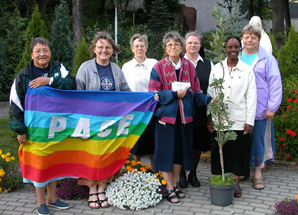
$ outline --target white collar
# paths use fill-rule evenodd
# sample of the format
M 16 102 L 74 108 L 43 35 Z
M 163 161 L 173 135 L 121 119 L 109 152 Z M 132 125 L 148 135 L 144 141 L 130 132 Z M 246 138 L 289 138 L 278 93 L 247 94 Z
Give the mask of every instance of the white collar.
M 198 61 L 200 61 L 204 62 L 203 58 L 198 54 L 198 55 L 197 59 L 193 62 L 187 55 L 186 53 L 184 56 L 184 58 L 190 60 L 188 61 L 192 61 L 191 62 L 195 67 L 197 65 Z
M 182 63 L 181 62 L 181 58 L 179 58 L 179 60 L 177 64 L 176 64 L 172 61 L 170 57 L 169 58 L 169 59 L 174 67 L 175 67 L 175 70 L 179 70 L 181 67 Z

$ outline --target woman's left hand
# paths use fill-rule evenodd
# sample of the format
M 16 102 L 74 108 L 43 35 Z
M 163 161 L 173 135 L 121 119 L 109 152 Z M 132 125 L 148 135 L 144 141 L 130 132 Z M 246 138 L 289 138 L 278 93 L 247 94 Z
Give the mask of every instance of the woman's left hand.
M 246 134 L 250 134 L 252 130 L 252 125 L 246 124 L 245 123 L 244 132 L 245 136 Z

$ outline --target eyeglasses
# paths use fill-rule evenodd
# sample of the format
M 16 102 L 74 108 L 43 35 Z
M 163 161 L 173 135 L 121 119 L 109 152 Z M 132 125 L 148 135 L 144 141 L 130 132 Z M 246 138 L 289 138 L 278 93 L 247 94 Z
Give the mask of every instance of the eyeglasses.
M 177 48 L 181 46 L 179 43 L 169 43 L 171 44 L 167 44 L 166 47 L 171 49 L 172 48 L 174 47 Z
M 36 55 L 39 55 L 43 53 L 44 54 L 48 54 L 49 53 L 49 49 L 46 49 L 42 50 L 36 50 L 32 52 Z
M 101 51 L 105 49 L 108 51 L 112 50 L 112 47 L 110 46 L 96 46 L 97 49 Z

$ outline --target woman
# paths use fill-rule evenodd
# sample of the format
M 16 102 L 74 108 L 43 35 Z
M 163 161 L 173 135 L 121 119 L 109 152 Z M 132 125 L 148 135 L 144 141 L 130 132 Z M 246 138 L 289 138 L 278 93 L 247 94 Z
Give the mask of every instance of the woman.
M 185 188 L 187 187 L 189 182 L 193 187 L 200 187 L 200 182 L 197 178 L 196 174 L 196 170 L 201 156 L 201 151 L 205 152 L 210 150 L 211 142 L 211 134 L 207 128 L 207 121 L 206 106 L 200 107 L 195 106 L 194 126 L 193 139 L 193 168 L 190 172 L 188 176 L 188 181 L 186 180 L 186 172 L 182 169 L 180 174 L 179 183 L 180 187 Z M 185 52 L 184 58 L 189 59 L 196 69 L 196 75 L 199 79 L 201 89 L 206 96 L 209 80 L 210 71 L 213 67 L 213 63 L 209 60 L 201 57 L 199 53 L 201 49 L 201 35 L 196 32 L 188 32 L 185 37 Z
M 78 71 L 76 76 L 77 88 L 79 90 L 94 90 L 117 91 L 131 91 L 126 81 L 123 73 L 119 67 L 114 63 L 110 61 L 111 57 L 116 55 L 116 53 L 119 53 L 119 47 L 115 43 L 111 36 L 106 32 L 97 32 L 94 37 L 91 45 L 89 49 L 90 55 L 94 57 L 93 59 L 85 62 L 81 65 Z M 88 206 L 91 208 L 105 208 L 109 206 L 105 193 L 106 183 L 108 179 L 99 181 L 83 179 L 79 179 L 78 182 L 79 185 L 85 185 L 90 188 L 89 193 Z
M 251 167 L 255 167 L 254 182 L 254 188 L 259 190 L 264 188 L 265 186 L 261 170 L 265 166 L 265 162 L 273 161 L 274 159 L 275 148 L 273 120 L 274 114 L 278 109 L 282 100 L 282 86 L 281 77 L 277 62 L 275 58 L 260 46 L 261 30 L 251 25 L 246 25 L 243 30 L 242 33 L 244 48 L 241 54 L 241 59 L 251 67 L 255 74 L 257 90 L 257 110 L 255 120 L 255 125 L 252 134 L 252 144 L 250 164 Z
M 271 54 L 272 54 L 272 46 L 270 38 L 266 32 L 265 33 L 264 29 L 262 25 L 262 22 L 259 16 L 254 16 L 250 19 L 249 24 L 257 28 L 261 31 L 260 44 L 260 46 Z
M 191 170 L 192 166 L 192 134 L 193 130 L 192 125 L 194 111 L 193 104 L 194 99 L 198 105 L 207 105 L 212 98 L 203 94 L 200 88 L 199 82 L 195 74 L 195 69 L 191 62 L 181 56 L 182 51 L 184 47 L 184 39 L 176 32 L 167 32 L 163 38 L 163 47 L 166 53 L 166 57 L 158 62 L 152 69 L 149 85 L 149 91 L 158 93 L 159 99 L 159 107 L 156 113 L 157 119 L 155 133 L 154 170 L 161 171 L 167 183 L 166 187 L 168 188 L 167 200 L 173 203 L 178 203 L 180 198 L 185 198 L 185 194 L 176 186 L 178 177 L 182 166 L 187 170 Z M 180 85 L 180 87 L 175 86 Z
M 242 192 L 239 183 L 240 176 L 249 176 L 250 143 L 250 135 L 254 122 L 256 110 L 256 98 L 257 100 L 256 90 L 255 77 L 253 72 L 250 67 L 240 60 L 238 56 L 241 50 L 241 42 L 239 38 L 235 36 L 231 36 L 226 39 L 225 44 L 225 51 L 227 58 L 223 61 L 215 65 L 211 72 L 210 77 L 209 86 L 212 84 L 214 79 L 224 78 L 223 89 L 225 103 L 228 105 L 228 111 L 230 115 L 230 118 L 234 123 L 230 129 L 237 133 L 237 139 L 233 141 L 232 140 L 225 143 L 223 147 L 224 163 L 224 168 L 225 172 L 230 172 L 235 175 L 236 185 L 234 192 L 234 197 L 242 197 Z M 222 173 L 220 163 L 219 148 L 217 143 L 214 139 L 213 142 L 211 152 L 211 168 L 212 174 L 218 175 Z M 208 94 L 215 97 L 214 90 L 212 87 L 208 87 Z
M 16 77 L 11 88 L 10 97 L 10 106 L 11 120 L 9 125 L 17 134 L 17 140 L 21 146 L 21 144 L 27 144 L 27 129 L 24 122 L 24 110 L 25 98 L 28 86 L 32 88 L 37 88 L 43 86 L 50 86 L 54 88 L 67 90 L 76 89 L 75 80 L 69 73 L 61 63 L 57 61 L 51 61 L 51 52 L 49 42 L 46 38 L 38 37 L 31 41 L 30 49 L 31 53 L 31 60 L 24 69 L 19 72 Z M 48 205 L 54 207 L 61 209 L 66 209 L 70 206 L 56 198 L 56 181 L 54 180 L 50 182 L 41 183 L 29 181 L 30 180 L 23 178 L 24 183 L 33 183 L 36 191 L 37 205 L 37 213 L 41 215 L 49 215 Z M 45 198 L 45 187 L 47 187 L 47 201 Z
M 145 57 L 148 47 L 147 35 L 136 34 L 131 37 L 130 42 L 131 50 L 134 54 L 134 58 L 130 61 L 124 64 L 122 68 L 124 74 L 128 84 L 131 90 L 135 92 L 148 92 L 148 87 L 150 76 L 151 71 L 153 66 L 157 63 L 157 60 Z M 140 138 L 131 151 L 131 153 L 136 161 L 140 161 L 141 156 L 144 155 L 149 154 L 152 168 L 153 166 L 154 142 L 154 137 L 155 121 L 153 118 Z

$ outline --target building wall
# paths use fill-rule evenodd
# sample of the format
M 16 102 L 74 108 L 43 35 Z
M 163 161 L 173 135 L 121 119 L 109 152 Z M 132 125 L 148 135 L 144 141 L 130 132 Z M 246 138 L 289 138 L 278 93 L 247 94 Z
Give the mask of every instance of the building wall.
M 196 9 L 197 11 L 197 22 L 196 27 L 197 25 L 197 31 L 202 32 L 210 31 L 215 29 L 217 22 L 216 24 L 216 19 L 212 16 L 212 12 L 215 6 L 217 6 L 217 1 L 221 2 L 223 0 L 180 0 L 180 3 L 183 4 L 188 7 L 192 7 Z

